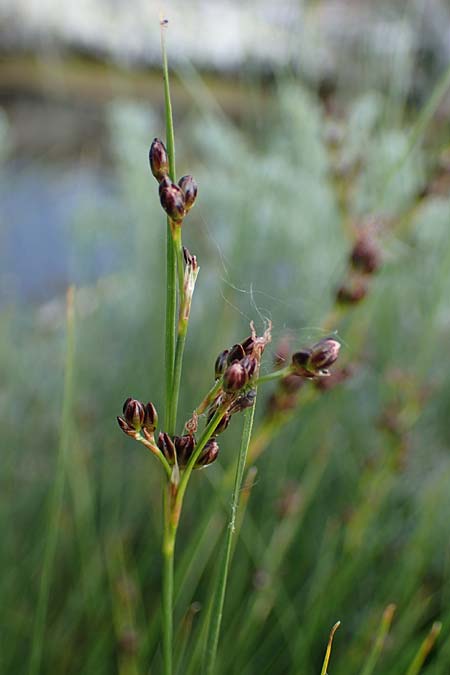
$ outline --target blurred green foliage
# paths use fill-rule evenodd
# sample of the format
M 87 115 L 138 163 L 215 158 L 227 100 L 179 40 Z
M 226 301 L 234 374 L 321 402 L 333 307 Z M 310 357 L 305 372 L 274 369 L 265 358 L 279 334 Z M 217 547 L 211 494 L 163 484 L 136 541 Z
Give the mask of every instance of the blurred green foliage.
M 275 340 L 265 359 L 267 371 L 278 339 L 287 333 L 298 348 L 322 337 L 353 239 L 350 225 L 370 216 L 386 218 L 380 237 L 385 261 L 364 302 L 338 317 L 332 328 L 343 342 L 342 360 L 355 368 L 352 379 L 304 407 L 276 437 L 259 460 L 233 560 L 217 673 L 319 674 L 330 627 L 340 618 L 329 670 L 334 675 L 360 674 L 368 657 L 384 608 L 393 601 L 398 609 L 376 673 L 404 674 L 434 620 L 443 621 L 442 634 L 423 671 L 429 675 L 450 673 L 449 480 L 449 330 L 450 256 L 448 242 L 450 199 L 441 193 L 418 197 L 434 175 L 445 129 L 431 129 L 416 148 L 409 147 L 415 117 L 380 93 L 366 93 L 342 106 L 341 117 L 327 116 L 318 96 L 290 78 L 278 83 L 268 109 L 256 116 L 254 109 L 237 124 L 227 119 L 191 81 L 194 105 L 177 125 L 178 173 L 193 172 L 200 186 L 199 202 L 186 223 L 185 244 L 199 256 L 200 270 L 187 343 L 180 418 L 187 416 L 213 381 L 213 363 L 219 351 L 247 335 L 249 320 L 273 319 Z M 145 154 L 153 136 L 162 134 L 162 119 L 145 108 L 117 102 L 108 111 L 111 145 L 129 218 L 125 224 L 113 213 L 95 213 L 95 204 L 74 214 L 73 252 L 80 264 L 93 236 L 121 240 L 121 261 L 116 272 L 76 292 L 73 407 L 68 452 L 62 457 L 65 482 L 42 654 L 42 673 L 125 674 L 160 673 L 159 636 L 161 503 L 160 467 L 144 449 L 123 437 L 114 421 L 127 395 L 151 401 L 163 409 L 164 222 Z M 10 306 L 0 314 L 0 396 L 6 415 L 2 423 L 0 588 L 1 642 L 0 673 L 27 673 L 57 470 L 61 452 L 61 419 L 65 350 L 64 298 L 40 306 Z M 187 497 L 177 551 L 176 650 L 180 673 L 199 673 L 200 641 L 229 496 L 220 488 L 225 469 L 234 462 L 240 425 L 235 421 L 220 441 L 221 453 L 218 463 L 194 477 Z M 268 392 L 261 393 L 257 417 L 263 416 Z

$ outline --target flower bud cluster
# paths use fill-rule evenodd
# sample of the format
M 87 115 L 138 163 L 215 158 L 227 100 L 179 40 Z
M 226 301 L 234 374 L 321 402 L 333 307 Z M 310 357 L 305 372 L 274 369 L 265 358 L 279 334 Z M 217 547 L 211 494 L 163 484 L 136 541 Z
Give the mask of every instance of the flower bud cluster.
M 119 425 L 123 432 L 133 438 L 142 442 L 158 454 L 159 450 L 170 465 L 176 464 L 181 468 L 186 466 L 196 447 L 196 440 L 194 434 L 187 434 L 180 436 L 170 436 L 165 432 L 160 432 L 156 441 L 154 435 L 158 422 L 158 416 L 154 405 L 150 402 L 145 405 L 136 399 L 127 398 L 123 406 L 123 416 L 117 417 Z M 195 464 L 196 468 L 209 465 L 218 457 L 219 447 L 215 438 L 211 438 L 205 446 Z
M 192 176 L 188 175 L 182 177 L 177 184 L 172 181 L 169 175 L 169 163 L 167 151 L 163 142 L 159 139 L 155 138 L 150 146 L 149 157 L 150 167 L 153 175 L 159 184 L 159 194 L 161 205 L 164 210 L 172 222 L 177 225 L 181 225 L 187 213 L 193 206 L 196 200 L 198 189 L 196 181 Z
M 381 263 L 381 253 L 379 247 L 369 226 L 365 226 L 359 234 L 349 255 L 346 278 L 336 292 L 336 300 L 338 304 L 345 305 L 357 304 L 366 297 L 369 289 L 369 282 L 371 277 L 379 270 Z
M 287 370 L 287 374 L 280 379 L 276 389 L 269 399 L 268 404 L 268 415 L 272 416 L 291 411 L 297 406 L 298 394 L 306 379 L 312 379 L 317 387 L 321 389 L 320 383 L 330 380 L 337 384 L 339 379 L 334 377 L 335 373 L 330 373 L 328 369 L 335 363 L 339 355 L 341 344 L 333 338 L 324 338 L 310 347 L 301 349 L 292 355 L 290 366 Z M 279 367 L 280 363 L 279 353 L 282 352 L 282 364 L 288 359 L 288 345 L 285 339 L 280 348 L 276 351 L 275 360 L 275 365 Z
M 128 435 L 135 438 L 137 434 L 141 433 L 148 440 L 153 438 L 154 432 L 158 423 L 158 417 L 156 409 L 150 401 L 146 405 L 135 399 L 128 397 L 123 405 L 123 417 L 117 417 L 119 425 L 124 432 Z
M 252 333 L 244 340 L 221 352 L 216 359 L 214 372 L 216 380 L 220 381 L 221 387 L 215 399 L 208 409 L 207 422 L 209 423 L 220 406 L 226 405 L 226 412 L 216 428 L 215 434 L 222 433 L 228 426 L 232 415 L 253 406 L 256 398 L 256 389 L 251 385 L 258 374 L 262 355 L 266 346 L 271 339 L 271 326 L 269 326 L 262 336 L 257 336 L 252 323 Z
M 190 434 L 179 436 L 175 435 L 171 437 L 163 431 L 158 437 L 157 445 L 170 465 L 177 464 L 180 468 L 184 468 L 188 463 L 196 447 L 196 440 L 194 436 Z M 219 445 L 213 436 L 206 444 L 195 463 L 196 468 L 207 466 L 216 460 L 219 453 Z

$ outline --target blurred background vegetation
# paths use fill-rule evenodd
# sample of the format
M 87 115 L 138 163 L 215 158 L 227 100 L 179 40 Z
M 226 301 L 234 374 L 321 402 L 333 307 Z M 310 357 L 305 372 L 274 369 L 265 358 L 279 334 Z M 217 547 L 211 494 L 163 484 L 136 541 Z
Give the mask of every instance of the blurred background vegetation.
M 217 673 L 318 675 L 330 627 L 340 618 L 329 673 L 371 675 L 369 658 L 384 610 L 393 602 L 398 608 L 374 674 L 417 673 L 407 669 L 434 622 L 442 622 L 442 631 L 423 667 L 427 675 L 450 673 L 450 457 L 449 453 L 450 221 L 450 11 L 446 2 L 253 1 L 242 7 L 230 1 L 173 3 L 168 14 L 179 175 L 192 172 L 199 184 L 199 201 L 185 225 L 185 244 L 199 256 L 200 270 L 187 347 L 180 412 L 186 417 L 211 383 L 217 352 L 248 335 L 248 321 L 272 318 L 275 336 L 265 362 L 268 371 L 279 340 L 288 335 L 293 348 L 307 345 L 332 331 L 343 342 L 342 360 L 353 372 L 348 381 L 302 405 L 258 459 L 234 556 Z M 157 3 L 88 1 L 69 10 L 49 0 L 40 4 L 1 3 L 0 126 L 0 395 L 2 411 L 0 591 L 1 673 L 133 674 L 160 673 L 159 634 L 161 503 L 159 468 L 151 457 L 121 434 L 114 419 L 130 394 L 163 408 L 164 220 L 146 158 L 152 137 L 164 135 Z M 198 673 L 200 639 L 229 497 L 221 488 L 224 471 L 235 459 L 240 422 L 236 419 L 222 439 L 218 463 L 193 477 L 179 537 L 176 617 L 178 673 Z M 346 275 L 347 259 L 360 227 L 374 228 L 384 261 L 363 302 L 337 312 L 334 294 Z M 75 284 L 74 349 L 67 335 L 65 290 Z M 270 386 L 259 399 L 258 418 L 263 417 Z

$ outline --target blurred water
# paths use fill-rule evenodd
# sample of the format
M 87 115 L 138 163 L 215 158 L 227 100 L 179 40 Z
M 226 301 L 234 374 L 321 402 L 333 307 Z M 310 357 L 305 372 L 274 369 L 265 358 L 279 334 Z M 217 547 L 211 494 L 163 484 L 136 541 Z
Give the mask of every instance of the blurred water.
M 108 228 L 104 233 L 99 226 L 102 219 L 114 219 L 126 214 L 113 174 L 104 168 L 76 165 L 52 166 L 17 161 L 5 163 L 2 168 L 0 191 L 2 232 L 1 251 L 1 280 L 0 303 L 19 302 L 41 302 L 51 297 L 73 282 L 78 284 L 91 282 L 112 271 L 117 267 L 119 259 L 118 252 L 121 245 L 120 239 L 108 237 Z

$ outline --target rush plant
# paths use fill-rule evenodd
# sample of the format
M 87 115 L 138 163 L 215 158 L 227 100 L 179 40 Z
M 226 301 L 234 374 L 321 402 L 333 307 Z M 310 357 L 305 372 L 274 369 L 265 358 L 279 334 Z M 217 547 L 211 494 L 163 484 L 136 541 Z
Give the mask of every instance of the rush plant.
M 152 401 L 145 404 L 131 397 L 126 399 L 118 423 L 123 432 L 146 447 L 155 457 L 162 467 L 164 514 L 162 551 L 163 564 L 162 575 L 162 650 L 165 675 L 173 674 L 173 609 L 175 544 L 186 491 L 193 471 L 206 468 L 217 459 L 219 452 L 217 437 L 226 430 L 233 416 L 243 413 L 244 419 L 242 435 L 236 466 L 229 521 L 215 591 L 212 596 L 204 652 L 204 672 L 211 675 L 214 671 L 239 501 L 252 433 L 258 385 L 275 380 L 285 383 L 294 381 L 299 384 L 305 379 L 318 380 L 329 375 L 329 369 L 339 357 L 340 343 L 333 338 L 325 338 L 310 347 L 299 349 L 284 366 L 260 377 L 261 360 L 266 346 L 271 340 L 271 323 L 267 322 L 260 336 L 251 321 L 249 335 L 239 342 L 224 349 L 211 366 L 212 385 L 193 411 L 191 417 L 180 425 L 177 417 L 178 403 L 182 379 L 183 359 L 192 302 L 199 269 L 197 257 L 183 246 L 182 233 L 189 212 L 195 204 L 198 190 L 196 180 L 188 174 L 176 180 L 174 131 L 164 30 L 166 22 L 162 22 L 161 29 L 166 121 L 166 143 L 155 137 L 148 152 L 151 171 L 159 186 L 159 199 L 167 217 L 166 265 L 165 370 L 165 407 L 163 423 L 160 428 L 158 414 Z

